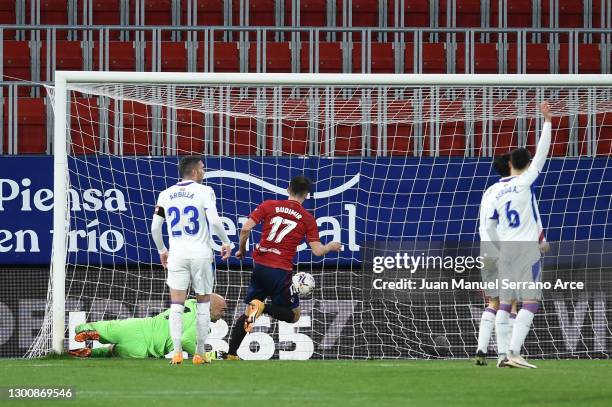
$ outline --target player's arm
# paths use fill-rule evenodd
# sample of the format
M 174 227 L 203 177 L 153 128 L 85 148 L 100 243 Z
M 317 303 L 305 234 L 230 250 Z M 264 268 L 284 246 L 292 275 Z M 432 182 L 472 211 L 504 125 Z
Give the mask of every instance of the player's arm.
M 537 205 L 533 207 L 535 207 L 537 218 L 537 224 L 539 233 L 538 238 L 539 246 L 540 250 L 542 253 L 546 253 L 550 250 L 550 246 L 545 237 L 545 235 L 541 219 Z
M 216 206 L 216 197 L 213 188 L 208 188 L 204 200 L 205 214 L 212 231 L 218 236 L 222 243 L 221 250 L 221 255 L 223 260 L 227 260 L 231 254 L 232 245 L 226 232 L 223 222 L 219 216 Z
M 312 251 L 315 256 L 324 256 L 330 252 L 337 252 L 341 251 L 342 246 L 340 242 L 330 242 L 324 245 L 320 241 L 318 227 L 314 218 L 310 218 L 306 223 L 306 239 Z
M 160 260 L 163 267 L 167 268 L 168 251 L 164 243 L 163 238 L 162 229 L 165 222 L 165 213 L 164 208 L 159 201 L 158 204 L 155 208 L 151 226 L 151 234 L 155 245 L 157 249 L 160 256 Z
M 479 232 L 481 243 L 480 250 L 481 248 L 481 256 L 485 259 L 485 264 L 493 262 L 498 257 L 499 249 L 499 238 L 497 232 L 498 217 L 495 212 L 490 209 L 490 204 L 487 200 L 487 195 L 484 195 L 481 203 L 479 217 Z M 487 228 L 489 220 L 495 227 L 491 232 Z
M 242 259 L 245 255 L 247 251 L 247 243 L 251 230 L 258 224 L 250 217 L 244 224 L 241 229 L 239 237 L 239 248 L 236 254 L 236 258 Z
M 537 177 L 542 170 L 549 152 L 551 141 L 551 133 L 552 123 L 551 125 L 552 115 L 548 102 L 543 102 L 540 106 L 540 110 L 545 120 L 541 135 L 537 145 L 535 155 L 528 169 L 525 173 L 529 183 L 532 183 Z

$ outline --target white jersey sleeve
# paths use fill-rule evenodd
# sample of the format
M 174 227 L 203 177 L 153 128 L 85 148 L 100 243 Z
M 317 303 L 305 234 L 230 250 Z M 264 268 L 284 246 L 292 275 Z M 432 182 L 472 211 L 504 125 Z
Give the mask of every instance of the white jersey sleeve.
M 551 129 L 552 127 L 551 122 L 545 122 L 542 131 L 539 141 L 536 148 L 536 153 L 528 169 L 518 177 L 521 180 L 519 181 L 529 185 L 533 184 L 542 170 L 549 152 L 551 141 Z
M 479 218 L 479 232 L 481 243 L 481 254 L 483 257 L 498 258 L 498 250 L 497 243 L 499 239 L 495 228 L 498 221 L 498 215 L 493 205 L 492 198 L 492 185 L 484 192 L 480 207 Z

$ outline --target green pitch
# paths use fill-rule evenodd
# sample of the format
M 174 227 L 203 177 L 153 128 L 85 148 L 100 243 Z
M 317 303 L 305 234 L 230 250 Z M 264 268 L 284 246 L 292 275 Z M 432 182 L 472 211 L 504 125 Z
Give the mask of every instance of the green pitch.
M 539 370 L 497 369 L 492 365 L 477 368 L 469 361 L 322 361 L 290 362 L 286 361 L 238 362 L 215 361 L 210 366 L 193 366 L 189 360 L 181 366 L 171 366 L 164 360 L 126 360 L 114 359 L 82 360 L 57 358 L 34 360 L 0 360 L 0 387 L 13 386 L 73 386 L 76 390 L 76 400 L 62 402 L 54 401 L 49 405 L 92 406 L 187 406 L 191 405 L 230 406 L 291 406 L 295 405 L 336 406 L 368 405 L 373 406 L 433 405 L 474 406 L 482 405 L 509 406 L 561 405 L 576 406 L 609 406 L 612 399 L 612 361 L 535 361 Z M 41 402 L 8 401 L 2 400 L 0 404 L 9 406 L 42 405 Z

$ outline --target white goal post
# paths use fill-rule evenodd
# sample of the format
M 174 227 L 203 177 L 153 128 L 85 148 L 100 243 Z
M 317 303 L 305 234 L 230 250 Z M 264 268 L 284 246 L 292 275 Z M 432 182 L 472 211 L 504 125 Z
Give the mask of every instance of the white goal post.
M 569 95 L 564 103 L 558 105 L 557 113 L 563 115 L 596 114 L 601 113 L 612 114 L 612 75 L 577 75 L 455 74 L 451 75 L 423 74 L 351 74 L 200 73 L 69 71 L 56 71 L 55 84 L 52 93 L 55 119 L 53 144 L 54 158 L 54 198 L 52 256 L 49 301 L 45 320 L 49 325 L 51 350 L 58 353 L 64 352 L 66 337 L 66 273 L 68 250 L 67 234 L 70 228 L 69 189 L 69 129 L 68 125 L 70 92 L 80 92 L 93 89 L 93 94 L 112 96 L 115 84 L 118 93 L 132 92 L 124 100 L 136 100 L 145 104 L 167 106 L 170 101 L 151 98 L 145 91 L 141 99 L 133 89 L 140 86 L 144 88 L 165 85 L 184 86 L 197 93 L 199 87 L 285 87 L 289 89 L 308 89 L 312 87 L 343 89 L 369 88 L 373 89 L 388 88 L 390 92 L 400 93 L 405 89 L 441 88 L 467 93 L 469 89 L 500 88 L 510 91 L 520 89 L 535 93 L 536 89 L 553 88 L 560 91 L 576 89 L 576 104 Z M 517 113 L 502 112 L 500 117 L 496 117 L 491 107 L 486 112 L 479 110 L 483 105 L 469 112 L 473 120 L 505 120 L 507 116 Z M 588 88 L 600 89 L 605 96 L 595 96 L 596 106 L 587 100 Z M 381 126 L 382 120 L 371 117 L 371 124 Z M 449 121 L 459 120 L 451 115 L 443 120 Z M 538 93 L 533 99 L 541 100 L 544 93 Z M 385 234 L 376 232 L 373 237 L 383 238 Z M 184 109 L 198 109 L 189 105 L 183 105 Z M 602 190 L 601 194 L 610 195 L 609 191 Z M 531 112 L 527 116 L 532 117 L 538 114 Z M 609 325 L 605 335 L 610 336 Z M 593 151 L 588 151 L 589 156 L 595 155 Z M 551 199 L 562 199 L 556 195 Z M 432 145 L 437 143 L 432 137 Z M 254 206 L 260 202 L 251 202 Z M 248 115 L 246 110 L 241 114 Z

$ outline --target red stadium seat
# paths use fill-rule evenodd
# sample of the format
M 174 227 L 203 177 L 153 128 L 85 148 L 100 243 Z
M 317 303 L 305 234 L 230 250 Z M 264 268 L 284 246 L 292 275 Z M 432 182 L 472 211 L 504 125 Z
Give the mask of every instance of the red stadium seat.
M 600 44 L 579 44 L 578 53 L 578 66 L 577 73 L 585 74 L 588 73 L 597 74 L 601 73 L 601 61 Z M 561 43 L 560 46 L 559 56 L 560 66 L 560 73 L 569 73 L 569 45 Z
M 321 42 L 319 45 L 319 73 L 342 73 L 342 54 L 341 43 L 337 42 Z M 309 55 L 310 45 L 306 43 L 302 43 L 301 50 L 301 59 L 300 66 L 302 72 L 309 72 Z
M 92 16 L 94 25 L 121 25 L 121 20 L 120 12 L 121 8 L 121 0 L 95 0 L 93 3 L 93 11 Z M 82 15 L 82 2 L 79 2 L 79 15 Z M 132 15 L 130 15 L 129 22 L 133 25 L 134 20 Z
M 404 156 L 411 155 L 413 151 L 413 125 L 409 122 L 412 115 L 413 107 L 410 101 L 401 100 L 393 101 L 392 100 L 387 102 L 387 119 L 393 123 L 387 125 L 387 151 L 390 156 Z M 373 139 L 372 146 L 372 150 L 376 151 L 378 143 L 377 132 L 377 126 L 373 126 L 372 131 Z
M 161 42 L 161 71 L 169 71 L 171 72 L 176 71 L 178 72 L 187 71 L 187 50 L 184 42 Z M 152 44 L 148 42 L 145 51 L 145 70 L 152 70 Z
M 275 42 L 267 42 L 266 47 L 265 62 L 266 72 L 273 73 L 273 72 L 286 73 L 291 72 L 291 55 L 290 44 L 287 42 L 273 43 Z M 251 44 L 249 50 L 249 72 L 257 72 L 257 48 L 256 44 Z
M 404 27 L 430 27 L 429 14 L 429 2 L 426 0 L 415 0 L 413 1 L 405 1 L 404 20 Z M 388 20 L 390 26 L 395 26 L 395 0 L 390 0 L 388 3 Z M 398 11 L 399 9 L 399 3 L 398 5 Z M 412 39 L 408 40 L 412 42 Z
M 125 42 L 111 41 L 109 44 L 109 70 L 114 71 L 134 71 L 136 67 L 134 43 L 130 42 Z M 94 69 L 98 69 L 100 63 L 99 58 L 99 41 L 94 44 L 93 57 Z
M 423 50 L 422 73 L 446 73 L 446 47 L 445 43 L 423 43 Z M 407 43 L 405 53 L 405 68 L 406 72 L 412 72 L 413 64 L 413 54 L 414 50 L 412 44 Z
M 68 9 L 66 0 L 41 0 L 40 3 L 40 23 L 44 25 L 64 25 L 68 24 Z M 29 14 L 30 9 L 26 9 L 26 14 Z
M 74 98 L 70 100 L 71 108 L 71 115 L 73 119 L 70 122 L 71 147 L 73 154 L 95 154 L 99 149 L 99 107 L 97 98 Z M 108 130 L 112 132 L 112 127 Z
M 230 117 L 230 155 L 255 155 L 257 151 L 257 133 L 255 130 L 257 127 L 257 122 L 255 118 L 235 117 Z M 271 130 L 268 129 L 268 134 L 271 134 Z M 214 147 L 218 150 L 218 145 Z
M 526 73 L 550 73 L 550 59 L 549 55 L 548 44 L 543 44 L 535 43 L 537 44 L 527 43 L 526 56 L 527 60 Z M 517 73 L 517 48 L 516 44 L 509 44 L 507 57 L 508 63 L 508 73 Z
M 56 70 L 83 70 L 83 51 L 80 41 L 56 41 L 56 45 L 55 66 Z M 41 61 L 41 80 L 47 80 L 46 76 L 47 60 L 47 42 L 43 40 L 40 53 Z
M 584 26 L 583 20 L 584 10 L 583 1 L 569 0 L 559 0 L 559 27 L 566 28 L 583 28 Z M 599 2 L 596 0 L 592 2 L 594 3 Z M 547 3 L 546 1 L 542 3 Z
M 379 19 L 378 0 L 352 0 L 352 27 L 379 27 Z M 342 0 L 337 1 L 339 9 L 338 17 L 341 18 L 337 25 L 341 26 L 342 20 L 341 9 L 342 11 Z
M 46 138 L 46 115 L 45 98 L 18 98 L 17 103 L 17 153 L 22 154 L 32 154 L 45 153 L 47 143 Z M 3 111 L 4 119 L 4 153 L 8 153 L 8 103 L 5 102 Z
M 204 114 L 198 111 L 182 109 L 178 109 L 176 112 L 177 130 L 177 153 L 181 155 L 201 154 L 204 150 Z
M 371 46 L 371 73 L 395 73 L 395 55 L 392 43 L 379 43 L 373 42 Z M 363 51 L 362 47 L 362 43 L 355 42 L 353 43 L 352 62 L 353 72 L 358 73 L 362 72 L 362 60 Z
M 334 98 L 334 109 L 332 113 L 334 117 L 340 117 L 355 125 L 339 125 L 335 126 L 335 144 L 334 155 L 339 156 L 352 156 L 361 155 L 362 142 L 361 111 L 361 100 L 357 98 L 352 98 L 346 99 L 337 94 Z M 320 132 L 320 153 L 325 154 L 324 132 Z M 324 110 L 320 114 L 324 117 Z
M 240 72 L 240 62 L 238 44 L 237 42 L 215 42 L 214 47 L 214 72 Z M 198 55 L 198 69 L 203 70 L 204 64 L 204 59 L 202 50 L 199 50 Z
M 326 0 L 300 0 L 300 25 L 303 27 L 321 27 L 326 26 L 327 22 L 326 9 Z
M 197 22 L 199 26 L 224 26 L 224 0 L 199 0 L 197 3 Z M 187 21 L 186 18 L 187 6 L 185 0 L 183 0 L 184 4 L 181 8 L 183 15 L 183 21 Z
M 532 19 L 533 13 L 532 4 L 532 0 L 512 0 L 507 2 L 507 21 L 508 27 L 518 28 L 519 27 L 532 27 L 533 25 Z M 499 10 L 497 1 L 490 1 L 491 11 L 491 27 L 499 27 Z
M 5 40 L 3 43 L 3 73 L 5 81 L 12 81 L 17 79 L 22 80 L 31 80 L 31 62 L 29 42 L 27 41 L 21 41 Z M 21 87 L 19 93 L 24 95 L 26 91 L 26 87 Z
M 476 43 L 474 46 L 474 73 L 499 73 L 498 63 L 499 59 L 498 57 L 497 44 L 485 43 Z M 457 44 L 456 57 L 456 73 L 462 73 L 466 72 L 465 67 L 465 45 L 461 43 Z
M 249 26 L 276 26 L 275 10 L 276 4 L 275 0 L 249 0 Z
M 456 27 L 465 27 L 469 28 L 474 27 L 480 27 L 481 23 L 480 0 L 462 0 L 456 2 Z M 442 26 L 445 22 L 440 20 Z
M 15 2 L 10 2 L 0 2 L 0 24 L 5 25 L 12 24 L 16 24 L 16 17 Z M 15 30 L 10 30 L 4 29 L 3 33 L 4 39 L 15 39 Z
M 149 146 L 151 145 L 152 134 L 150 130 L 150 121 L 151 113 L 149 107 L 142 104 L 129 101 L 123 102 L 123 153 L 126 155 L 146 155 L 150 154 Z M 111 109 L 109 116 L 109 122 L 114 123 L 114 113 Z M 112 131 L 109 137 L 111 144 L 113 137 Z

